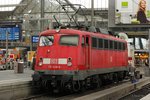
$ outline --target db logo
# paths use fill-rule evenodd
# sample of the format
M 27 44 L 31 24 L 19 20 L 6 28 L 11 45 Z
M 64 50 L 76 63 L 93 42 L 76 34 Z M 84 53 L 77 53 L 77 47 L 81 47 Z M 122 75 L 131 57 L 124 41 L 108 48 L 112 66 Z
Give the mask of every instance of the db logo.
M 51 59 L 50 62 L 50 64 L 58 64 L 58 59 Z

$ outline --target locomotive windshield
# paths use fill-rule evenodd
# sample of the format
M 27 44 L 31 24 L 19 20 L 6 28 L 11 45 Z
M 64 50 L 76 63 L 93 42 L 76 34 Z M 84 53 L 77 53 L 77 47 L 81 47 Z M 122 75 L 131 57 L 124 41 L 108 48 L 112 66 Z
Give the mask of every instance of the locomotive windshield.
M 60 45 L 64 45 L 77 46 L 78 45 L 79 37 L 78 35 L 62 35 L 60 38 Z
M 51 46 L 53 44 L 54 40 L 54 36 L 41 36 L 40 39 L 39 46 Z

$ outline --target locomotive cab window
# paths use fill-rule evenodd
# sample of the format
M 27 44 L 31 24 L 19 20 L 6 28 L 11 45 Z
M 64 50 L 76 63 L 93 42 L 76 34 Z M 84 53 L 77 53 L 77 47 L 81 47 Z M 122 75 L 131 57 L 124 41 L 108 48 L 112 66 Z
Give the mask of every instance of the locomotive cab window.
M 86 46 L 89 46 L 89 37 L 86 37 Z
M 92 46 L 93 48 L 97 48 L 97 38 L 94 38 L 93 36 L 92 41 Z
M 60 45 L 74 46 L 77 46 L 78 45 L 79 37 L 78 35 L 62 35 L 60 38 L 60 42 L 59 40 Z
M 54 36 L 41 36 L 40 39 L 39 46 L 49 46 L 53 45 L 54 40 Z
M 89 46 L 89 37 L 82 37 L 82 46 Z

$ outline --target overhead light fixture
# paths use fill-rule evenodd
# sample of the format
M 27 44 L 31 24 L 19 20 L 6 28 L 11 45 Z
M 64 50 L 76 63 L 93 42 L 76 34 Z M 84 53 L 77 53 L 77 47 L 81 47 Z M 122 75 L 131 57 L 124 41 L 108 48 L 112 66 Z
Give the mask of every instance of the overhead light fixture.
M 32 10 L 29 10 L 28 13 L 31 13 Z

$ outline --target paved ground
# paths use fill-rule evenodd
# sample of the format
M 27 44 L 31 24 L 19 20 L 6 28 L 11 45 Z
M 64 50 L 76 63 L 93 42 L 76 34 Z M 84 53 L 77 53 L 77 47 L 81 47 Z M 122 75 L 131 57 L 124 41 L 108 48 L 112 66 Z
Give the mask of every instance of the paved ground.
M 140 75 L 141 74 L 148 77 L 149 75 L 150 77 L 150 71 L 149 67 L 145 66 L 140 66 L 142 67 L 136 67 L 136 71 L 140 71 Z
M 31 76 L 32 75 L 34 71 L 27 68 L 25 68 L 23 73 L 14 73 L 14 70 L 1 70 L 0 73 L 0 83 L 6 82 L 9 81 L 7 82 L 14 81 L 22 81 L 20 80 L 25 81 L 30 81 L 32 79 Z

